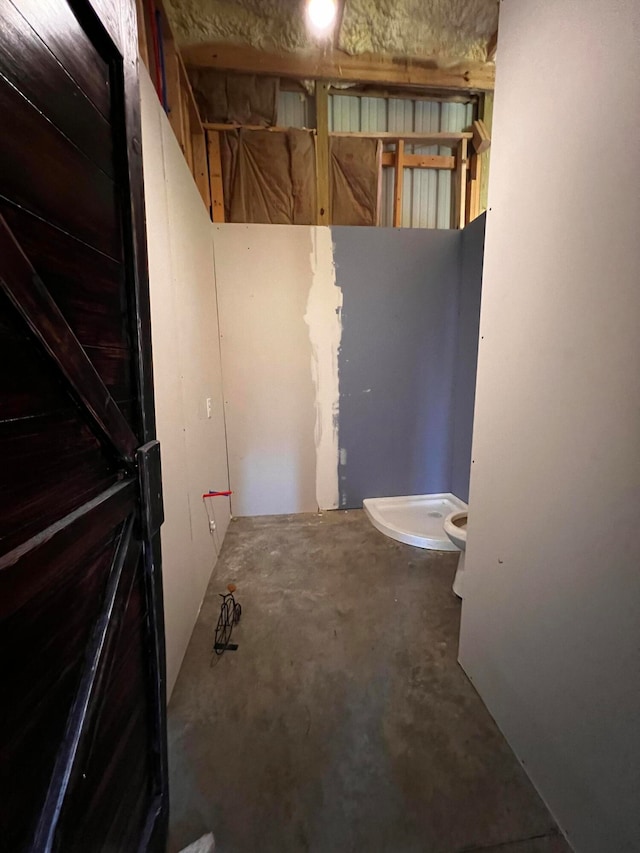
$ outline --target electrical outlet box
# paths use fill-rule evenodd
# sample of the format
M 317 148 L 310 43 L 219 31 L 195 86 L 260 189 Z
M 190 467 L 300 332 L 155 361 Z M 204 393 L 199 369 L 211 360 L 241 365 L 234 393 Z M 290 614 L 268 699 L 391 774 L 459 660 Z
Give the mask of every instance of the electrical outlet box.
M 207 417 L 209 420 L 212 416 L 212 398 L 208 397 L 207 399 L 206 397 L 206 411 Z

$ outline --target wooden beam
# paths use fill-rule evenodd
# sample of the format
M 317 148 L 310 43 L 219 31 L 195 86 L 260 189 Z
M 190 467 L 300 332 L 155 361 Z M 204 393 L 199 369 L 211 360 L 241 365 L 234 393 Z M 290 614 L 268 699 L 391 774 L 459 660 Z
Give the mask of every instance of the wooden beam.
M 404 154 L 404 164 L 405 168 L 429 168 L 451 170 L 455 169 L 455 157 L 451 156 L 411 154 Z M 395 166 L 396 160 L 396 154 L 392 151 L 382 153 L 382 167 Z
M 224 43 L 201 43 L 184 46 L 182 54 L 187 66 L 206 67 L 236 72 L 300 79 L 335 80 L 396 86 L 413 86 L 426 89 L 434 88 L 473 91 L 493 91 L 495 78 L 495 64 L 488 62 L 467 62 L 440 68 L 436 59 L 404 58 L 388 55 L 364 54 L 353 56 L 339 50 L 317 51 L 302 53 L 268 53 L 252 46 Z
M 286 127 L 273 126 L 269 127 L 260 125 L 244 125 L 237 123 L 220 123 L 205 122 L 201 124 L 204 129 L 217 132 L 226 132 L 238 130 L 256 131 L 281 132 L 287 132 L 292 128 Z
M 206 134 L 203 130 L 198 130 L 192 134 L 193 170 L 194 179 L 207 210 L 211 209 L 211 202 L 206 142 Z
M 378 131 L 362 132 L 332 131 L 328 133 L 329 138 L 334 137 L 340 137 L 370 139 L 379 139 L 385 142 L 397 142 L 400 138 L 413 144 L 430 145 L 436 145 L 446 147 L 456 148 L 462 139 L 472 140 L 473 132 L 404 132 Z M 277 133 L 288 132 L 290 128 L 277 126 L 267 127 L 256 125 L 242 125 L 234 123 L 213 123 L 205 122 L 201 125 L 206 131 L 227 132 L 241 129 L 247 131 L 259 131 Z M 449 168 L 449 166 L 442 166 L 442 168 Z M 428 155 L 414 155 L 416 156 L 428 156 Z M 413 155 L 405 155 L 409 157 Z
M 454 174 L 454 194 L 453 217 L 453 223 L 452 227 L 458 229 L 464 228 L 465 224 L 466 210 L 466 198 L 467 146 L 467 139 L 462 139 L 459 144 L 456 156 L 456 168 Z
M 183 147 L 184 156 L 191 172 L 193 173 L 193 156 L 191 146 L 192 142 L 191 119 L 188 104 L 188 92 L 181 75 L 180 97 L 181 103 L 182 133 Z
M 328 135 L 336 137 L 381 139 L 385 142 L 397 142 L 399 139 L 412 144 L 435 145 L 446 147 L 457 148 L 461 140 L 471 140 L 474 135 L 470 132 L 434 132 L 430 133 L 410 132 L 373 131 L 369 132 L 332 132 Z
M 328 84 L 316 81 L 315 88 L 316 126 L 317 130 L 316 137 L 316 169 L 317 191 L 317 225 L 330 225 L 329 155 L 328 102 Z
M 488 190 L 490 159 L 490 149 L 481 155 L 482 163 L 481 162 L 479 211 L 480 213 L 486 210 L 488 205 Z M 492 131 L 493 101 L 493 93 L 486 93 L 480 97 L 478 113 L 478 118 L 483 121 L 490 136 Z
M 169 121 L 183 153 L 185 152 L 183 106 L 181 80 L 181 70 L 176 45 L 173 38 L 164 37 L 165 72 L 166 76 L 168 115 Z
M 482 154 L 489 149 L 491 142 L 491 138 L 483 120 L 480 119 L 473 122 L 473 144 L 476 154 Z
M 403 189 L 404 165 L 404 148 L 405 144 L 403 139 L 399 139 L 397 144 L 396 155 L 396 165 L 394 191 L 393 227 L 402 227 Z
M 209 173 L 211 204 L 212 220 L 215 222 L 225 222 L 224 193 L 222 175 L 220 147 L 220 140 L 218 132 L 207 131 L 209 167 Z
M 138 33 L 138 51 L 141 59 L 148 70 L 150 70 L 149 56 L 147 36 L 147 30 L 143 4 L 145 0 L 136 0 L 137 29 Z
M 199 110 L 196 101 L 187 71 L 180 53 L 178 53 L 178 61 L 180 68 L 180 72 L 184 87 L 186 91 L 186 105 L 190 117 L 192 133 L 196 131 L 196 126 L 202 128 L 202 122 L 200 118 Z
M 480 203 L 480 180 L 482 164 L 481 156 L 476 153 L 472 153 L 469 159 L 469 175 L 466 205 L 466 223 L 473 221 L 480 213 L 479 205 Z
M 482 93 L 473 93 L 462 90 L 449 90 L 429 89 L 427 92 L 423 89 L 403 86 L 402 88 L 377 85 L 373 84 L 363 84 L 353 83 L 347 88 L 331 85 L 330 94 L 338 94 L 342 97 L 363 97 L 392 98 L 400 100 L 413 100 L 427 97 L 429 101 L 451 103 L 475 104 Z M 286 90 L 300 92 L 299 83 L 285 78 L 280 78 L 280 91 Z

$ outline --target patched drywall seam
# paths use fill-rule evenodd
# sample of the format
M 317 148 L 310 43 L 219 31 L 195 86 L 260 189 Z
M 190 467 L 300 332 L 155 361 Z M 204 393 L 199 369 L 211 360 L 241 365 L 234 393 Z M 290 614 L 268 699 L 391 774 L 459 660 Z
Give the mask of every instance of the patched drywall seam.
M 304 320 L 308 327 L 311 346 L 311 371 L 316 392 L 315 405 L 316 412 L 315 435 L 316 457 L 316 494 L 320 510 L 337 509 L 339 499 L 338 476 L 339 449 L 338 444 L 339 390 L 338 358 L 342 335 L 342 291 L 336 284 L 331 232 L 328 227 L 311 227 L 312 248 L 310 257 L 312 278 Z

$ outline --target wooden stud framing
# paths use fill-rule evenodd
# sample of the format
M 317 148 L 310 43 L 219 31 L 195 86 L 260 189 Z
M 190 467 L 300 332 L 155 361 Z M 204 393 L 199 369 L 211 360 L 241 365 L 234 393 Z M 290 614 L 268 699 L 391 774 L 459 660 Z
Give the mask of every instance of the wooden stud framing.
M 169 121 L 206 206 L 210 207 L 210 195 L 209 172 L 207 161 L 207 144 L 203 127 L 193 92 L 186 69 L 180 54 L 161 0 L 154 0 L 154 8 L 160 12 L 162 23 L 162 32 L 166 74 L 168 115 Z M 143 0 L 136 0 L 138 19 L 139 53 L 141 57 L 153 77 L 155 72 L 154 59 L 150 52 L 149 15 L 148 4 Z
M 459 228 L 485 208 L 494 78 L 494 63 L 471 63 L 442 69 L 428 61 L 369 55 L 353 57 L 336 50 L 328 54 L 301 55 L 266 53 L 248 46 L 205 44 L 186 47 L 183 58 L 178 50 L 161 0 L 154 0 L 162 19 L 169 120 L 205 204 L 210 207 L 213 221 L 225 221 L 219 133 L 239 128 L 237 124 L 202 123 L 183 60 L 192 65 L 298 79 L 315 78 L 317 224 L 330 224 L 330 139 L 334 136 L 377 139 L 382 143 L 395 143 L 396 150 L 380 153 L 380 166 L 395 167 L 393 223 L 396 228 L 401 225 L 404 168 L 453 170 L 455 190 L 453 226 Z M 458 99 L 464 93 L 479 92 L 478 115 L 471 132 L 400 133 L 394 132 L 329 132 L 328 111 L 329 80 L 334 78 L 368 85 L 413 87 L 417 95 L 430 90 L 459 90 Z M 136 0 L 140 54 L 147 67 L 153 62 L 149 52 L 147 10 L 144 0 Z M 455 156 L 405 154 L 405 143 L 447 147 L 455 150 Z M 242 127 L 246 130 L 285 132 L 287 128 Z M 467 162 L 468 143 L 472 140 L 477 153 Z
M 436 145 L 446 147 L 456 148 L 462 140 L 471 140 L 473 136 L 472 132 L 434 132 L 430 133 L 381 131 L 377 132 L 341 132 L 331 132 L 329 136 L 355 138 L 369 138 L 380 139 L 385 142 L 393 142 L 400 140 L 414 144 L 429 145 Z
M 482 167 L 482 158 L 476 153 L 472 153 L 469 159 L 469 177 L 467 190 L 466 209 L 466 223 L 473 221 L 480 213 L 480 179 Z
M 319 51 L 310 54 L 282 53 L 269 53 L 254 47 L 227 43 L 203 43 L 186 46 L 183 50 L 183 57 L 187 65 L 244 73 L 302 79 L 330 80 L 339 79 L 350 82 L 413 87 L 427 89 L 453 89 L 469 91 L 490 91 L 494 89 L 495 65 L 491 62 L 467 62 L 440 68 L 435 59 L 410 59 L 387 55 L 362 54 L 353 56 L 339 50 Z
M 144 64 L 148 69 L 150 68 L 146 20 L 144 13 L 143 0 L 136 0 L 137 29 L 138 33 L 138 52 Z
M 482 154 L 489 149 L 491 142 L 490 136 L 483 120 L 477 120 L 473 122 L 473 144 L 476 154 Z
M 183 152 L 185 151 L 183 107 L 180 66 L 178 56 L 173 39 L 165 39 L 165 65 L 167 89 L 168 118 L 175 135 Z
M 183 152 L 190 170 L 193 174 L 193 162 L 191 118 L 188 108 L 188 100 L 184 84 L 182 84 L 180 89 L 182 126 Z
M 460 141 L 456 155 L 456 168 L 454 174 L 454 205 L 453 228 L 464 228 L 465 224 L 466 208 L 467 149 L 468 142 L 466 138 Z
M 316 121 L 316 169 L 317 191 L 317 225 L 330 225 L 329 157 L 328 101 L 328 83 L 316 82 L 315 91 Z
M 396 155 L 394 193 L 393 220 L 393 227 L 402 227 L 403 197 L 404 159 L 404 149 L 405 143 L 403 139 L 399 139 L 397 143 Z
M 291 128 L 285 127 L 273 126 L 267 127 L 260 125 L 244 125 L 237 123 L 221 123 L 205 122 L 201 124 L 206 131 L 227 132 L 241 129 L 247 131 L 258 131 L 275 133 L 288 132 Z
M 486 151 L 481 156 L 481 161 L 479 182 L 480 186 L 479 197 L 479 214 L 488 208 L 488 190 L 490 151 Z M 487 93 L 480 98 L 479 107 L 479 119 L 483 121 L 490 135 L 492 131 L 493 101 L 493 93 Z
M 225 222 L 224 192 L 222 176 L 220 146 L 220 140 L 219 133 L 214 131 L 207 131 L 210 188 L 212 219 L 215 222 Z
M 185 65 L 179 52 L 177 56 L 180 69 L 180 73 L 184 89 L 185 107 L 191 117 L 192 123 L 196 123 L 202 128 L 199 111 Z
M 412 154 L 404 154 L 404 168 L 427 168 L 450 170 L 455 169 L 455 157 L 451 156 Z M 388 151 L 382 153 L 382 166 L 387 167 L 396 165 L 396 153 L 392 151 Z
M 205 132 L 198 130 L 192 134 L 193 174 L 197 186 L 206 208 L 210 211 L 211 205 L 211 201 L 208 164 L 206 138 Z

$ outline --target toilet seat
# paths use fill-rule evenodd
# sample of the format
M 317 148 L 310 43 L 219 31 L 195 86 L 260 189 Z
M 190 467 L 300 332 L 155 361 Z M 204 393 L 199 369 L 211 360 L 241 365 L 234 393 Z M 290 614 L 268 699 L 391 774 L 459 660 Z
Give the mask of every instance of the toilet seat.
M 463 552 L 466 548 L 468 511 L 458 511 L 450 514 L 444 521 L 444 529 L 447 534 L 453 543 Z

